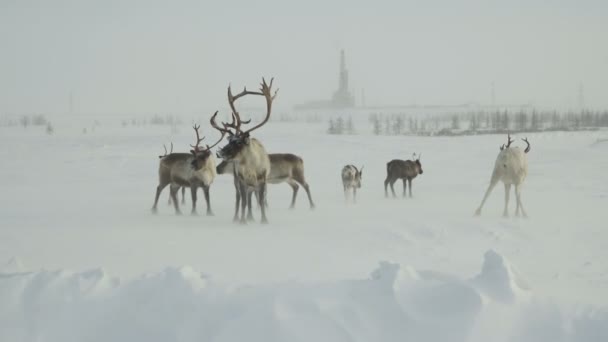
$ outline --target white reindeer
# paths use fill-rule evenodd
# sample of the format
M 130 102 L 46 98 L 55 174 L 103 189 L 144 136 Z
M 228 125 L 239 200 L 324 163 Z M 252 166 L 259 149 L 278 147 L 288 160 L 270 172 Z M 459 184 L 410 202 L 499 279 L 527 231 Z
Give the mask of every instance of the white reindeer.
M 531 149 L 530 145 L 527 139 L 522 139 L 527 145 L 525 151 L 518 147 L 509 147 L 513 141 L 508 134 L 508 142 L 506 146 L 504 144 L 500 147 L 500 151 L 495 162 L 494 169 L 492 174 L 490 183 L 486 191 L 483 199 L 478 209 L 476 210 L 475 215 L 480 216 L 483 205 L 493 189 L 500 180 L 504 183 L 505 191 L 505 200 L 503 216 L 508 218 L 508 205 L 511 186 L 515 185 L 516 203 L 516 216 L 520 216 L 520 209 L 523 216 L 527 217 L 521 198 L 521 188 L 528 172 L 528 164 L 526 155 Z
M 210 186 L 216 175 L 216 170 L 215 161 L 210 151 L 210 149 L 219 143 L 224 137 L 224 133 L 216 143 L 203 149 L 199 145 L 204 138 L 199 138 L 199 134 L 198 130 L 200 126 L 194 125 L 197 140 L 196 145 L 191 145 L 193 148 L 190 153 L 171 153 L 164 156 L 160 156 L 159 173 L 159 184 L 157 188 L 154 204 L 152 208 L 153 213 L 157 213 L 157 205 L 161 192 L 166 186 L 170 184 L 170 193 L 175 209 L 176 214 L 181 214 L 178 203 L 177 194 L 180 187 L 190 187 L 192 199 L 192 214 L 196 214 L 197 188 L 202 187 L 204 191 L 205 198 L 207 205 L 207 215 L 213 215 L 210 204 L 209 191 Z
M 232 95 L 230 86 L 228 89 L 228 101 L 232 111 L 232 124 L 223 123 L 223 128 L 219 127 L 215 121 L 217 113 L 210 120 L 212 126 L 224 134 L 229 134 L 228 143 L 217 152 L 218 158 L 234 162 L 234 176 L 238 181 L 241 198 L 241 223 L 245 224 L 247 220 L 245 214 L 246 208 L 251 200 L 249 193 L 255 191 L 260 202 L 265 198 L 267 182 L 271 167 L 270 159 L 263 145 L 256 139 L 249 136 L 251 132 L 267 123 L 271 113 L 272 103 L 278 91 L 271 93 L 273 80 L 271 79 L 269 86 L 263 78 L 260 92 L 244 90 L 235 96 Z M 246 131 L 240 129 L 241 124 L 251 121 L 242 121 L 234 104 L 236 100 L 247 95 L 259 95 L 265 97 L 267 110 L 265 118 L 262 122 Z M 261 202 L 261 223 L 267 223 L 266 206 Z
M 341 176 L 343 184 L 345 199 L 348 200 L 348 193 L 350 189 L 352 189 L 353 197 L 353 202 L 356 202 L 356 195 L 357 189 L 361 188 L 361 184 L 363 167 L 363 165 L 359 171 L 354 165 L 347 165 L 342 168 Z

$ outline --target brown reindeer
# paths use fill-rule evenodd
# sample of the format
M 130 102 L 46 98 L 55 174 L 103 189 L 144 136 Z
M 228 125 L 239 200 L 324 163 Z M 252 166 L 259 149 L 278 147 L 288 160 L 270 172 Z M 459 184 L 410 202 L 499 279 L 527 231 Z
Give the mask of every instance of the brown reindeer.
M 157 205 L 160 194 L 165 187 L 170 184 L 170 193 L 175 209 L 176 214 L 181 214 L 178 204 L 177 197 L 177 193 L 180 187 L 190 187 L 192 199 L 192 214 L 196 214 L 197 188 L 202 187 L 204 191 L 205 198 L 207 205 L 207 215 L 213 215 L 210 204 L 209 189 L 216 175 L 215 162 L 210 149 L 219 143 L 224 137 L 223 133 L 219 140 L 211 146 L 207 145 L 205 149 L 198 146 L 204 138 L 199 137 L 199 131 L 200 126 L 195 125 L 193 128 L 195 129 L 197 141 L 190 153 L 172 153 L 162 157 L 160 160 L 159 171 L 159 182 L 152 211 L 157 213 Z
M 412 197 L 412 180 L 417 177 L 418 174 L 422 174 L 423 172 L 420 160 L 420 154 L 416 159 L 416 154 L 414 154 L 412 160 L 403 160 L 395 159 L 387 163 L 387 176 L 384 182 L 385 192 L 385 196 L 388 197 L 388 185 L 390 184 L 393 197 L 396 197 L 394 187 L 394 183 L 399 179 L 403 179 L 403 197 L 406 197 L 406 189 L 409 182 L 409 196 Z
M 234 162 L 233 173 L 238 182 L 241 196 L 241 217 L 239 221 L 243 224 L 247 222 L 245 214 L 246 207 L 251 201 L 249 194 L 254 190 L 257 194 L 260 201 L 265 198 L 268 177 L 271 168 L 270 159 L 262 143 L 254 138 L 250 137 L 250 133 L 266 124 L 271 114 L 272 103 L 276 96 L 277 92 L 272 93 L 273 78 L 268 85 L 263 78 L 260 91 L 249 91 L 245 88 L 241 93 L 233 96 L 230 85 L 228 89 L 228 101 L 232 111 L 232 123 L 222 123 L 223 127 L 219 126 L 215 121 L 217 113 L 213 115 L 210 121 L 212 126 L 224 134 L 229 134 L 228 143 L 217 152 L 218 158 Z M 265 97 L 267 110 L 265 117 L 261 123 L 245 131 L 241 130 L 241 125 L 251 121 L 242 121 L 239 113 L 235 107 L 236 100 L 247 95 L 257 95 Z M 261 222 L 267 224 L 265 205 L 261 202 Z
M 304 177 L 304 163 L 301 157 L 293 154 L 274 154 L 268 154 L 271 166 L 267 181 L 270 184 L 279 184 L 285 182 L 290 185 L 293 191 L 290 209 L 295 208 L 296 198 L 300 185 L 306 190 L 311 208 L 313 210 L 315 206 L 311 196 L 309 186 Z M 223 160 L 216 168 L 218 174 L 233 174 L 234 162 Z M 240 193 L 237 179 L 235 178 L 236 199 L 235 220 L 238 218 L 238 209 L 240 201 Z M 251 205 L 248 208 L 248 219 L 251 214 Z M 266 198 L 264 202 L 267 208 L 268 206 Z
M 163 143 L 164 151 L 165 151 L 164 155 L 158 155 L 159 159 L 161 159 L 165 157 L 169 154 L 173 153 L 173 143 L 171 142 L 170 152 L 167 152 L 166 144 L 165 146 Z M 181 203 L 184 204 L 185 204 L 185 187 L 181 187 L 182 193 L 182 199 Z M 168 201 L 168 205 L 171 205 L 172 203 L 171 196 L 169 195 Z

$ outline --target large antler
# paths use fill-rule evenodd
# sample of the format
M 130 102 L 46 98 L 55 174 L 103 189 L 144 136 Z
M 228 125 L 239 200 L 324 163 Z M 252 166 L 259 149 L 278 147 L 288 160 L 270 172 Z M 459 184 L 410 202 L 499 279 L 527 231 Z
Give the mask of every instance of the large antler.
M 227 128 L 232 126 L 228 125 L 230 124 L 223 123 L 224 128 L 222 128 L 217 124 L 215 120 L 217 116 L 218 112 L 217 110 L 211 118 L 210 121 L 211 126 L 222 133 L 222 135 L 225 135 L 227 133 L 231 135 L 233 135 L 233 133 Z M 234 115 L 233 117 L 233 124 L 234 122 Z
M 236 100 L 246 95 L 264 95 L 259 92 L 248 91 L 244 86 L 244 90 L 235 96 L 234 97 L 231 91 L 231 87 L 230 84 L 227 91 L 228 101 L 232 111 L 232 124 L 225 124 L 225 126 L 235 129 L 235 134 L 241 133 L 240 127 L 243 123 L 247 124 L 251 122 L 251 120 L 241 121 L 240 115 L 236 109 L 235 104 Z
M 189 145 L 195 150 L 193 151 L 197 152 L 201 151 L 199 146 L 200 142 L 204 140 L 205 138 L 206 137 L 200 138 L 199 135 L 199 131 L 200 125 L 196 125 L 196 123 L 193 127 L 196 133 L 196 136 L 197 140 L 196 145 Z
M 274 78 L 271 78 L 270 84 L 267 84 L 263 77 L 263 81 L 261 85 L 261 92 L 256 94 L 264 96 L 266 100 L 267 110 L 266 115 L 263 121 L 257 125 L 251 128 L 243 133 L 249 133 L 254 130 L 264 125 L 269 119 L 271 112 L 272 107 L 272 103 L 278 92 L 278 88 L 272 95 L 272 86 Z
M 527 139 L 528 138 L 524 138 L 522 139 L 525 143 L 526 141 L 527 146 L 524 152 L 527 153 L 531 150 L 531 148 L 530 144 Z

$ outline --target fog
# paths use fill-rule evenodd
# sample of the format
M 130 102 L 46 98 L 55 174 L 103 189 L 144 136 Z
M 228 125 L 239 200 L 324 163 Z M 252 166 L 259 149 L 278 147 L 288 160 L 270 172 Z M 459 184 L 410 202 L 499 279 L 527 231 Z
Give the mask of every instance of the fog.
M 274 76 L 282 92 L 276 106 L 288 109 L 294 104 L 330 97 L 338 82 L 339 51 L 345 48 L 352 89 L 359 105 L 362 88 L 368 105 L 451 104 L 473 103 L 490 104 L 492 83 L 497 104 L 530 104 L 538 107 L 563 109 L 608 107 L 605 90 L 608 83 L 608 45 L 602 43 L 608 30 L 608 4 L 603 1 L 413 1 L 253 1 L 205 2 L 197 1 L 23 1 L 1 0 L 0 8 L 0 112 L 16 114 L 37 112 L 60 113 L 70 112 L 70 96 L 74 112 L 95 114 L 118 113 L 197 113 L 225 107 L 225 88 L 230 81 L 236 86 L 255 84 L 261 76 Z

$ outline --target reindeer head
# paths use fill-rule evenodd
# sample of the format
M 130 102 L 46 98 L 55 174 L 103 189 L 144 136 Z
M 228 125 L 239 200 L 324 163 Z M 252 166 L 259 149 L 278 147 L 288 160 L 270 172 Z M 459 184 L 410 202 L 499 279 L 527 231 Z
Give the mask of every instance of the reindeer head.
M 271 114 L 272 103 L 278 91 L 277 89 L 273 95 L 271 90 L 273 81 L 272 78 L 269 85 L 266 82 L 264 78 L 259 91 L 248 91 L 245 87 L 242 92 L 233 97 L 231 90 L 231 86 L 228 87 L 228 101 L 232 111 L 232 123 L 222 123 L 223 128 L 218 125 L 215 121 L 217 111 L 212 117 L 210 121 L 212 126 L 224 134 L 228 134 L 228 144 L 221 148 L 217 153 L 217 157 L 226 160 L 231 160 L 237 157 L 244 149 L 250 145 L 250 132 L 266 124 Z M 246 131 L 241 131 L 241 125 L 250 123 L 251 120 L 243 121 L 235 106 L 235 101 L 240 98 L 247 95 L 259 95 L 265 97 L 267 110 L 265 118 L 262 122 Z
M 357 171 L 356 178 L 355 176 L 356 186 L 357 188 L 361 188 L 362 175 L 363 167 L 365 166 L 361 166 L 361 169 Z
M 194 157 L 191 163 L 192 167 L 197 171 L 203 168 L 207 160 L 211 154 L 210 149 L 217 145 L 224 138 L 224 134 L 222 134 L 218 141 L 214 144 L 210 146 L 206 144 L 206 148 L 202 148 L 198 145 L 206 138 L 204 137 L 200 138 L 199 131 L 200 125 L 194 125 L 193 128 L 195 130 L 196 136 L 197 141 L 195 145 L 190 145 L 193 149 L 190 151 Z
M 417 157 L 415 152 L 413 155 L 413 160 L 415 164 L 417 173 L 419 174 L 423 174 L 422 166 L 420 161 L 421 155 L 420 153 Z

